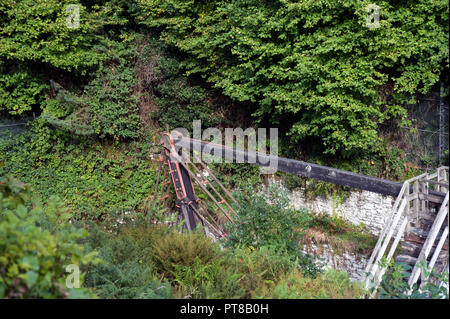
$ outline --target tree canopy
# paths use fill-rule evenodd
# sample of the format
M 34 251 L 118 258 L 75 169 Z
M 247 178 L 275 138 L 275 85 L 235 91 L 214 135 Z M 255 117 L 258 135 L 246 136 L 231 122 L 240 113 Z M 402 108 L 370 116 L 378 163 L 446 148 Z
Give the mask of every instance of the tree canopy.
M 269 118 L 272 124 L 289 125 L 288 132 L 296 142 L 309 138 L 322 140 L 326 153 L 367 149 L 377 140 L 377 126 L 392 117 L 405 118 L 404 104 L 418 93 L 427 93 L 439 80 L 444 70 L 448 68 L 448 33 L 449 25 L 447 1 L 377 1 L 380 17 L 378 28 L 368 28 L 369 13 L 366 9 L 371 2 L 354 0 L 337 1 L 333 0 L 307 1 L 278 0 L 274 1 L 247 0 L 229 1 L 184 1 L 138 0 L 145 10 L 141 16 L 142 21 L 149 26 L 163 27 L 162 39 L 191 55 L 184 63 L 189 73 L 198 73 L 233 98 L 243 101 L 257 102 L 253 114 L 260 120 Z

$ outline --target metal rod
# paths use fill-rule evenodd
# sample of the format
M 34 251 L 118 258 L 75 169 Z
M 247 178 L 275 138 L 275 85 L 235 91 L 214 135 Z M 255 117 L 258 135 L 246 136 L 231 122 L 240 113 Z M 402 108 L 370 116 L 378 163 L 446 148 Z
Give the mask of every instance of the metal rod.
M 206 182 L 206 185 L 209 185 L 212 189 L 218 196 L 221 202 L 224 202 L 227 206 L 231 212 L 233 212 L 236 216 L 236 212 L 234 210 L 223 197 L 210 182 L 206 179 L 203 180 Z M 195 168 L 196 172 L 198 172 L 201 176 L 201 173 L 197 167 L 191 162 L 193 168 Z
M 234 203 L 238 204 L 237 202 L 231 194 L 216 177 L 213 173 L 207 166 L 198 156 L 198 155 L 193 154 L 195 160 L 197 160 L 204 169 L 209 173 L 219 186 L 225 193 Z
M 183 162 L 180 157 L 177 153 L 172 151 L 171 154 L 174 158 L 178 160 L 178 161 L 188 172 L 194 179 L 197 183 L 200 188 L 213 200 L 216 205 L 224 214 L 231 222 L 233 222 L 232 218 L 229 215 L 217 201 L 214 197 L 201 183 L 198 179 L 187 166 Z

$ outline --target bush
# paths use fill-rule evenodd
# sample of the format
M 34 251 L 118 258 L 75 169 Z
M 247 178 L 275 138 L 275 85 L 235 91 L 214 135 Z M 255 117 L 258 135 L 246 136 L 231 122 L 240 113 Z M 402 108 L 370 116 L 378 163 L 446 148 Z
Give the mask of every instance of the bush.
M 79 135 L 94 135 L 101 138 L 110 137 L 117 139 L 130 139 L 140 137 L 141 129 L 138 104 L 139 96 L 134 92 L 137 84 L 137 75 L 135 65 L 137 52 L 133 34 L 121 41 L 115 42 L 111 41 L 106 44 L 103 50 L 105 61 L 100 64 L 96 72 L 92 74 L 93 79 L 85 86 L 82 96 L 66 90 L 56 83 L 52 82 L 52 90 L 57 93 L 55 99 L 47 99 L 43 105 L 43 114 L 42 119 L 60 129 Z
M 86 275 L 86 285 L 93 288 L 100 297 L 105 298 L 145 298 L 149 299 L 172 298 L 172 289 L 168 280 L 160 280 L 156 275 L 156 271 L 150 259 L 151 253 L 151 244 L 153 240 L 152 228 L 147 225 L 133 226 L 134 227 L 125 226 L 119 229 L 117 233 L 111 233 L 104 231 L 102 226 L 93 223 L 89 223 L 90 233 L 88 240 L 89 245 L 98 249 L 102 262 L 89 268 Z
M 218 257 L 219 253 L 218 247 L 207 237 L 202 234 L 192 233 L 180 233 L 176 231 L 170 231 L 158 240 L 155 239 L 152 246 L 152 260 L 158 272 L 166 277 L 174 279 L 177 272 L 177 266 L 179 272 L 180 267 L 190 267 L 199 262 L 204 265 L 213 262 Z
M 196 257 L 191 265 L 178 265 L 174 264 L 174 281 L 178 286 L 178 293 L 184 298 L 259 298 L 259 289 L 268 283 L 275 283 L 279 281 L 280 276 L 290 272 L 298 267 L 298 263 L 292 260 L 291 256 L 281 253 L 270 247 L 262 247 L 259 249 L 253 249 L 241 247 L 236 247 L 225 251 L 210 262 L 204 262 Z
M 46 80 L 49 76 L 53 77 L 72 75 L 83 75 L 99 64 L 104 55 L 96 47 L 100 39 L 99 35 L 107 24 L 123 24 L 113 12 L 117 10 L 111 3 L 88 8 L 79 1 L 67 0 L 41 0 L 37 6 L 34 0 L 2 1 L 2 14 L 0 22 L 0 110 L 15 114 L 20 114 L 30 110 L 41 103 L 49 86 Z M 66 26 L 66 22 L 71 12 L 66 11 L 67 5 L 76 4 L 80 12 L 81 22 L 78 28 L 70 28 Z
M 221 298 L 262 298 L 266 297 L 281 298 L 297 298 L 299 293 L 295 290 L 302 286 L 304 296 L 312 297 L 330 297 L 352 298 L 357 296 L 357 286 L 349 283 L 346 274 L 320 276 L 315 281 L 299 273 L 305 271 L 293 257 L 272 247 L 251 248 L 241 247 L 221 250 L 203 235 L 194 233 L 181 233 L 163 226 L 142 222 L 125 224 L 118 228 L 116 232 L 109 233 L 98 226 L 90 226 L 89 244 L 97 248 L 104 262 L 90 268 L 86 276 L 86 283 L 95 290 L 100 297 L 109 298 Z M 288 280 L 283 278 L 293 278 L 295 285 L 290 285 Z M 274 288 L 280 289 L 285 293 L 276 292 Z M 338 286 L 330 288 L 334 283 Z M 329 293 L 325 295 L 327 288 Z
M 313 276 L 320 272 L 320 267 L 314 263 L 314 258 L 307 254 L 303 254 L 299 249 L 299 242 L 301 238 L 301 233 L 296 231 L 299 225 L 299 221 L 295 212 L 289 208 L 289 200 L 286 193 L 274 185 L 269 190 L 268 197 L 257 194 L 254 189 L 250 188 L 244 189 L 237 193 L 236 198 L 240 204 L 237 210 L 237 217 L 234 224 L 227 224 L 230 232 L 225 246 L 234 247 L 240 246 L 257 248 L 266 247 L 270 247 L 282 254 L 286 253 L 291 256 L 291 259 L 296 261 L 306 274 Z
M 316 278 L 305 277 L 300 271 L 294 271 L 282 276 L 276 284 L 269 283 L 259 289 L 258 294 L 263 298 L 300 299 L 350 299 L 362 297 L 365 292 L 358 282 L 351 282 L 346 272 L 330 269 Z
M 237 217 L 234 224 L 227 224 L 230 231 L 227 244 L 229 246 L 234 246 L 241 245 L 249 247 L 255 247 L 270 246 L 277 247 L 281 250 L 296 251 L 299 235 L 294 230 L 296 223 L 295 216 L 289 206 L 289 200 L 286 193 L 274 186 L 268 190 L 268 199 L 263 195 L 258 194 L 253 188 L 244 188 L 237 192 L 236 199 L 240 205 L 237 209 Z
M 156 179 L 155 164 L 147 159 L 150 142 L 146 141 L 134 144 L 110 144 L 106 142 L 101 143 L 85 137 L 75 136 L 69 133 L 50 127 L 39 120 L 35 120 L 27 132 L 18 137 L 0 144 L 0 162 L 5 163 L 0 168 L 0 173 L 11 173 L 30 185 L 41 195 L 43 199 L 47 199 L 54 194 L 58 195 L 73 211 L 72 216 L 76 219 L 101 219 L 107 216 L 115 221 L 127 212 L 138 211 L 143 212 L 146 201 L 153 188 Z
M 194 2 L 186 1 L 137 0 L 143 8 L 139 18 L 145 25 L 161 27 L 163 40 L 187 53 L 185 63 L 189 73 L 198 73 L 229 96 L 237 100 L 256 104 L 254 115 L 259 119 L 281 124 L 288 129 L 293 142 L 301 141 L 322 146 L 321 151 L 330 154 L 342 154 L 350 157 L 360 150 L 368 150 L 377 143 L 379 124 L 394 118 L 406 119 L 406 111 L 404 106 L 411 95 L 428 92 L 448 69 L 448 34 L 449 28 L 448 1 L 381 1 L 376 2 L 380 9 L 380 27 L 372 29 L 365 24 L 369 15 L 366 11 L 367 1 L 269 1 L 251 0 Z
M 212 263 L 206 264 L 196 261 L 192 267 L 183 267 L 182 276 L 178 282 L 181 286 L 181 296 L 195 298 L 359 298 L 363 293 L 363 289 L 356 283 L 351 283 L 346 273 L 330 270 L 314 279 L 304 275 L 304 271 L 298 269 L 298 265 L 288 254 L 280 254 L 280 252 L 268 247 L 263 247 L 259 249 L 239 248 L 226 251 L 224 255 Z
M 141 90 L 142 96 L 148 98 L 149 117 L 158 122 L 161 127 L 168 125 L 170 129 L 182 127 L 192 131 L 192 124 L 193 120 L 201 120 L 204 127 L 209 127 L 217 124 L 222 119 L 217 116 L 212 116 L 213 111 L 208 100 L 208 91 L 184 75 L 184 71 L 177 52 L 172 52 L 172 48 L 157 40 L 156 36 L 150 35 L 140 38 L 138 43 L 139 53 L 136 67 L 139 79 L 139 86 Z M 146 107 L 145 102 L 143 107 Z
M 74 264 L 80 267 L 98 262 L 97 251 L 86 252 L 84 246 L 79 244 L 79 240 L 87 235 L 87 230 L 70 225 L 68 212 L 56 198 L 52 198 L 44 205 L 36 200 L 32 200 L 29 186 L 25 185 L 10 177 L 0 177 L 0 298 L 63 298 L 92 297 L 93 295 L 90 291 L 84 288 L 66 288 L 66 266 Z M 85 275 L 81 272 L 80 277 L 81 284 Z
M 419 266 L 426 276 L 432 276 L 445 284 L 440 287 L 432 282 L 428 282 L 421 287 L 416 283 L 410 288 L 408 284 L 408 280 L 411 273 L 411 266 L 404 263 L 397 263 L 391 260 L 379 286 L 376 291 L 379 299 L 449 299 L 448 288 L 449 277 L 448 271 L 446 271 L 442 274 L 437 274 L 436 272 L 429 270 L 424 262 Z M 386 260 L 382 260 L 379 265 L 383 266 L 386 265 Z

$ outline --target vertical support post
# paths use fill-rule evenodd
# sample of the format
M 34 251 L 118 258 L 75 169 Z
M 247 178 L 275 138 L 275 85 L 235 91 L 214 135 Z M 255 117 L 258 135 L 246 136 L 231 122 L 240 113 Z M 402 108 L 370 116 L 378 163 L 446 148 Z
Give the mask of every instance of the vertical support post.
M 419 221 L 419 182 L 420 181 L 416 180 L 413 185 L 413 195 L 417 197 L 413 200 L 413 218 L 410 219 L 413 220 L 414 220 L 415 226 L 418 227 Z
M 439 168 L 438 169 L 438 182 L 442 182 L 447 183 L 448 181 L 447 177 L 448 169 L 448 168 L 444 166 Z M 440 185 L 438 185 L 439 187 L 439 191 L 443 193 L 446 193 L 448 190 L 448 188 L 444 186 Z
M 406 205 L 404 209 L 404 214 L 408 220 L 411 220 L 410 211 L 410 202 L 409 197 L 411 192 L 410 188 L 410 184 L 409 182 L 405 182 L 406 186 L 405 193 L 404 197 L 406 201 Z M 406 228 L 406 232 L 409 233 L 411 225 L 412 224 L 408 223 Z
M 421 200 L 421 210 L 422 214 L 427 214 L 428 212 L 428 202 L 425 198 Z M 422 192 L 425 196 L 428 195 L 428 182 L 422 182 Z M 428 180 L 428 173 L 424 178 L 424 180 Z
M 440 83 L 440 94 L 439 115 L 439 155 L 438 153 L 439 161 L 439 165 L 441 165 L 443 160 L 444 144 L 444 133 L 445 135 L 444 128 L 444 120 L 445 122 L 444 113 L 444 101 L 443 97 L 444 93 L 444 84 L 442 80 Z M 438 175 L 439 177 L 439 172 Z
M 441 167 L 440 166 L 437 170 L 437 181 L 438 183 L 442 181 L 441 175 L 442 171 L 443 171 Z M 439 184 L 437 184 L 436 187 L 436 191 L 441 191 L 441 188 Z M 445 169 L 444 171 L 444 176 L 445 174 Z
M 411 288 L 414 283 L 416 283 L 421 273 L 421 269 L 418 267 L 423 259 L 426 262 L 428 255 L 431 250 L 440 229 L 443 223 L 445 218 L 448 217 L 448 209 L 449 193 L 447 192 L 446 196 L 443 201 L 440 208 L 438 213 L 429 232 L 428 236 L 423 246 L 416 263 L 415 268 L 413 268 L 411 275 L 409 279 L 408 284 Z

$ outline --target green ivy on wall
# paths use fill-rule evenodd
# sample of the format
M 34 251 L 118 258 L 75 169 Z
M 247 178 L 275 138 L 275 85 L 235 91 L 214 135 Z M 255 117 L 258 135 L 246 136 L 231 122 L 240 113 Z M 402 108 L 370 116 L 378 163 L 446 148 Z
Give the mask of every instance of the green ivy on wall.
M 184 1 L 138 0 L 144 10 L 139 18 L 145 25 L 163 27 L 161 39 L 189 54 L 183 62 L 189 73 L 198 73 L 234 99 L 258 103 L 253 115 L 260 120 L 266 119 L 287 127 L 293 142 L 311 140 L 322 144 L 324 153 L 351 154 L 355 151 L 369 149 L 378 141 L 377 126 L 391 118 L 405 119 L 406 111 L 403 106 L 413 94 L 428 92 L 448 66 L 448 1 L 377 1 L 380 11 L 380 26 L 374 29 L 366 26 L 368 1 L 295 1 L 289 0 L 267 1 L 245 0 L 231 1 Z

